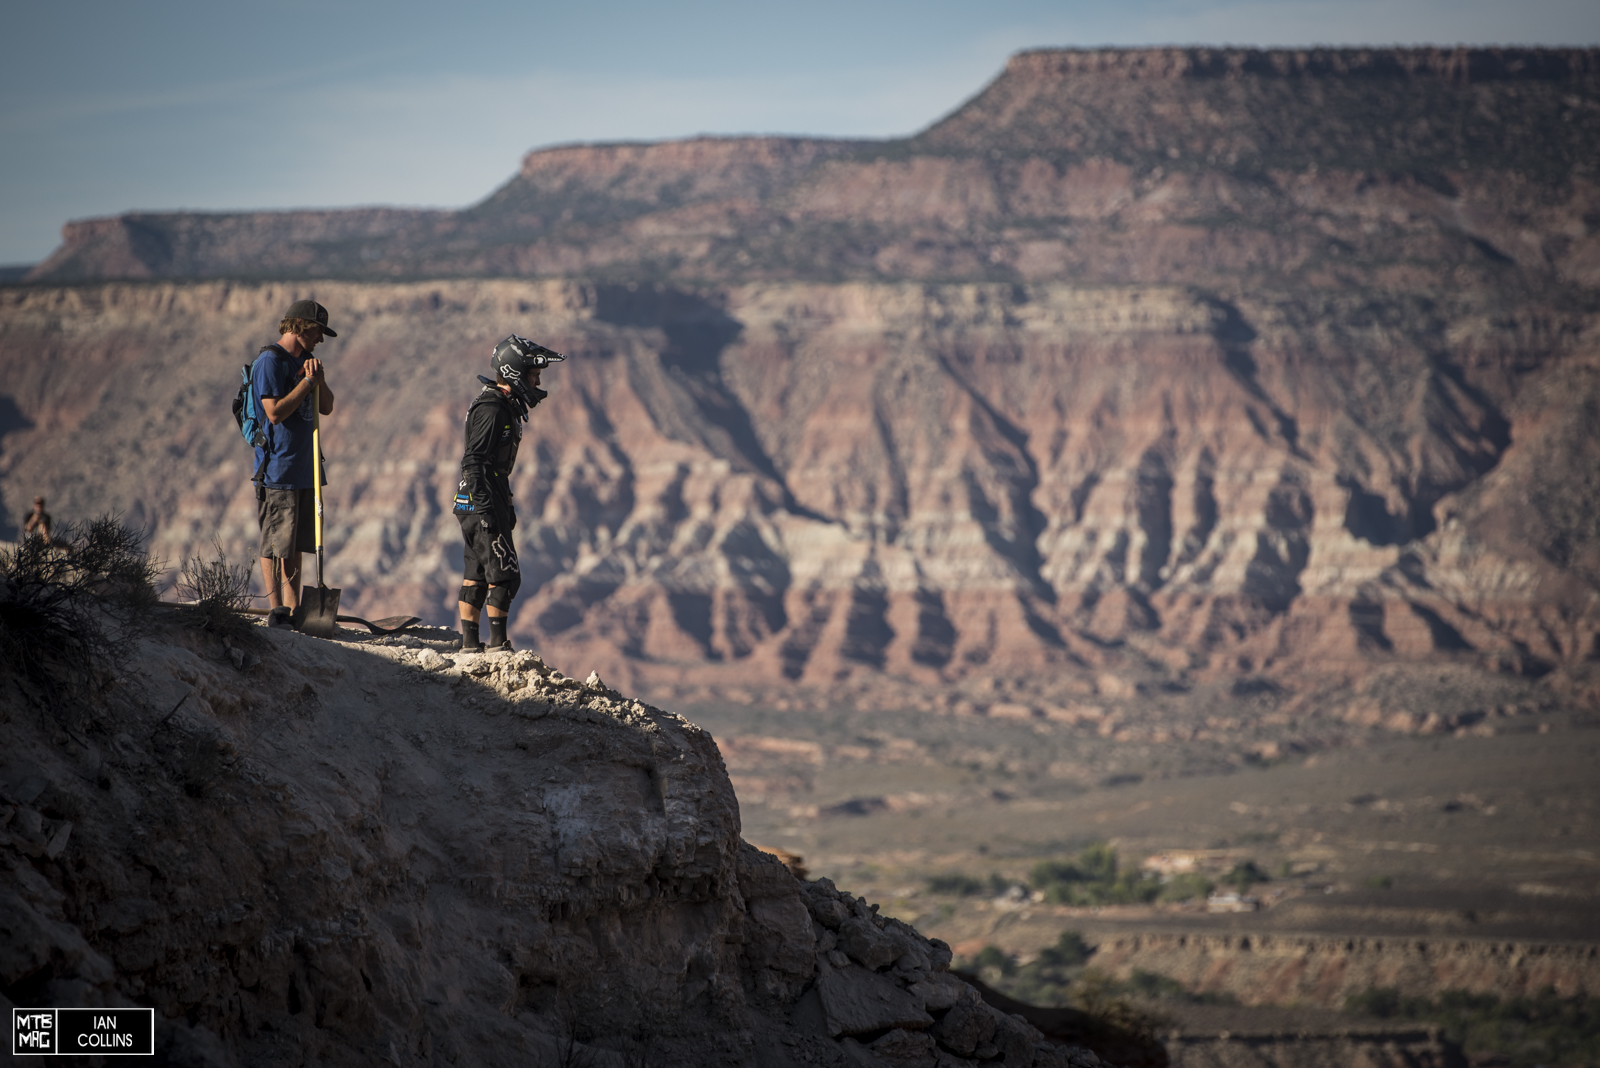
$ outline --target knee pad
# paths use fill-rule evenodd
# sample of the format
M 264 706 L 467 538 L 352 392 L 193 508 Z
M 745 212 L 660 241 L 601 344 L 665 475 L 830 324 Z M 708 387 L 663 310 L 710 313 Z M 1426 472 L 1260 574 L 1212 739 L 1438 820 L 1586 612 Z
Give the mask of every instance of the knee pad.
M 488 589 L 481 583 L 473 585 L 461 585 L 458 595 L 459 600 L 470 605 L 475 609 L 481 609 L 488 595 Z
M 509 582 L 492 586 L 488 591 L 487 602 L 490 607 L 498 610 L 503 613 L 507 613 L 511 602 L 520 583 L 520 576 L 513 576 Z

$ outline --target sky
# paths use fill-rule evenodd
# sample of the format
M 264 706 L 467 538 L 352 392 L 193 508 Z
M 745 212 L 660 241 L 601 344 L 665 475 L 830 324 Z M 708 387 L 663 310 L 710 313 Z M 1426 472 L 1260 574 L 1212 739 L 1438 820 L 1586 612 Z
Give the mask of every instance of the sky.
M 64 221 L 131 211 L 218 210 L 374 205 L 460 207 L 480 200 L 513 175 L 526 151 L 553 144 L 745 134 L 794 134 L 871 138 L 901 136 L 924 128 L 981 90 L 1015 51 L 1032 48 L 1196 44 L 1253 46 L 1473 44 L 1600 45 L 1600 0 L 810 0 L 804 4 L 723 0 L 458 1 L 452 6 L 408 0 L 141 0 L 0 0 L 0 25 L 0 265 L 37 262 L 55 248 Z

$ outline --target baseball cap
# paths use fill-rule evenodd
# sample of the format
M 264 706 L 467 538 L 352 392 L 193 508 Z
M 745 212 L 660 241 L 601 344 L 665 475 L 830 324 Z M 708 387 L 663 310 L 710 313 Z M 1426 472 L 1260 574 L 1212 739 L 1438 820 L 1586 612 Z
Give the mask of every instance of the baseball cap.
M 337 333 L 328 327 L 329 314 L 326 308 L 318 302 L 302 299 L 292 303 L 283 318 L 297 318 L 317 323 L 321 328 L 324 335 L 328 337 L 337 337 Z

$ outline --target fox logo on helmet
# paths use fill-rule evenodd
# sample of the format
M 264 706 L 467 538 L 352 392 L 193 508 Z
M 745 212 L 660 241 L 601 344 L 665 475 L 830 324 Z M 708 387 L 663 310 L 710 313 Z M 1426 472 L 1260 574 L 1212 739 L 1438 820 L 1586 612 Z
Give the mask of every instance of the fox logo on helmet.
M 552 362 L 564 360 L 564 355 L 518 335 L 511 335 L 499 343 L 492 352 L 491 363 L 497 374 L 510 388 L 512 396 L 520 409 L 520 417 L 525 420 L 529 409 L 547 397 L 547 392 L 523 381 L 527 372 L 543 369 Z
M 515 364 L 519 374 L 528 369 L 541 369 L 554 362 L 564 361 L 564 355 L 519 335 L 510 335 L 499 343 L 492 352 L 491 361 L 499 370 L 503 364 Z

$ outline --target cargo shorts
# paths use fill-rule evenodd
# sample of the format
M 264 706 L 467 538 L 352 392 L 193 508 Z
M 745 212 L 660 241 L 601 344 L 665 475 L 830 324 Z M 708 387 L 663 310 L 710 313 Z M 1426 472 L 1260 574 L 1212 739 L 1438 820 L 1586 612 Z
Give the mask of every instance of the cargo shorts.
M 285 560 L 296 553 L 315 552 L 315 502 L 313 488 L 287 489 L 264 487 L 258 498 L 258 518 L 261 534 L 258 556 Z

